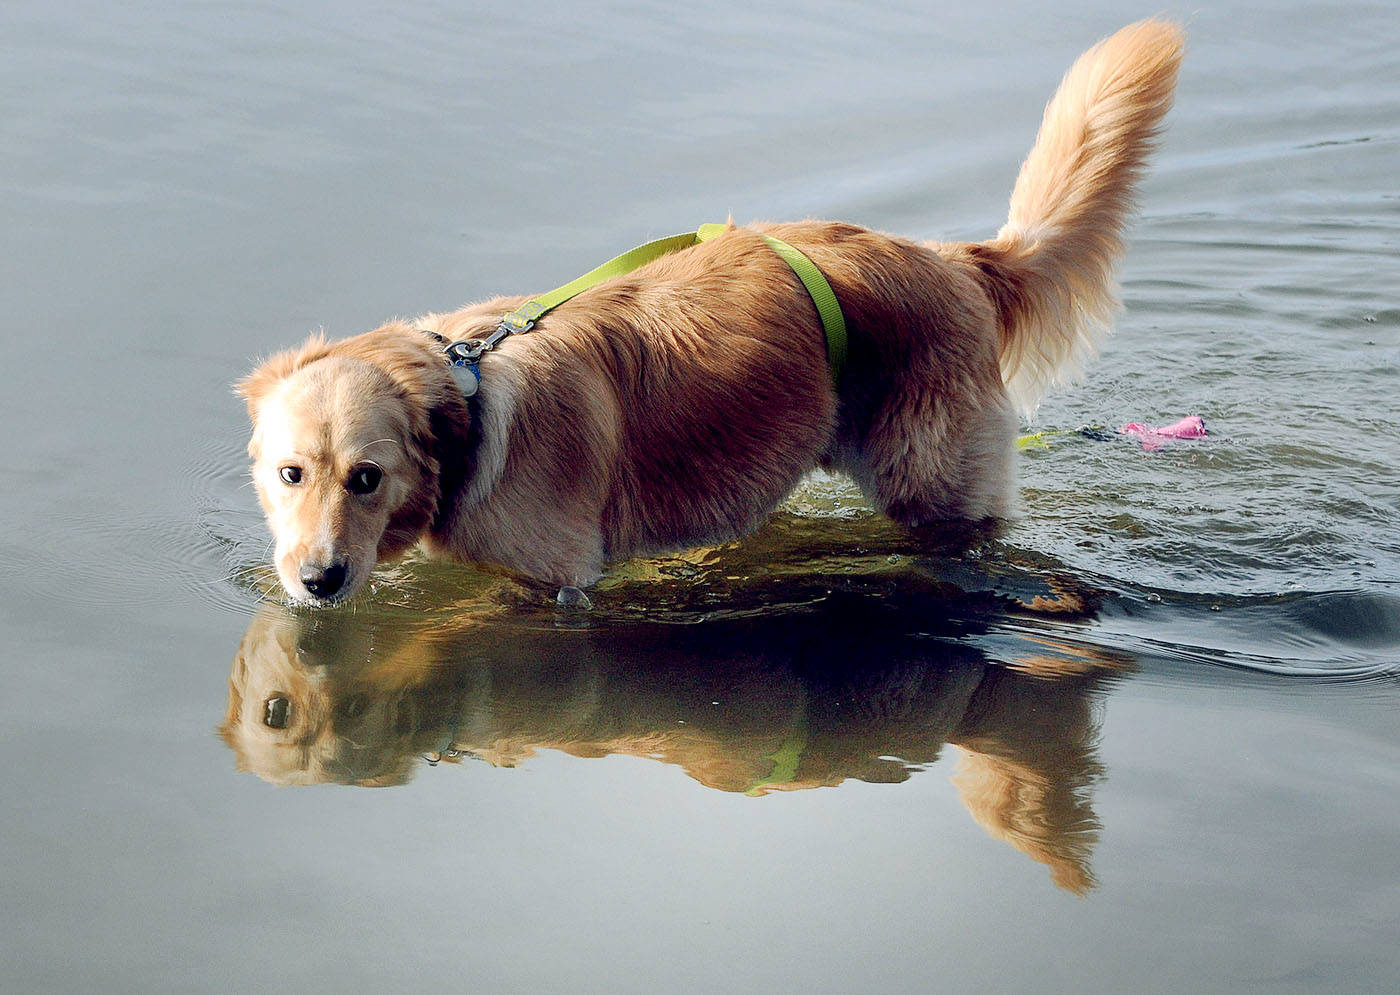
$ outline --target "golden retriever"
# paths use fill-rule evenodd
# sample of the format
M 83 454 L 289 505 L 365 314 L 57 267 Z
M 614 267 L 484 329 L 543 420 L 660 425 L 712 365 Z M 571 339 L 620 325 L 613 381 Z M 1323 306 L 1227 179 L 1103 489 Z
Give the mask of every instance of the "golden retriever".
M 581 588 L 597 580 L 606 561 L 740 538 L 760 524 L 805 473 L 820 465 L 851 475 L 875 507 L 904 525 L 1006 517 L 1013 505 L 1016 412 L 1032 408 L 1047 386 L 1073 375 L 1104 334 L 1117 303 L 1113 274 L 1133 193 L 1172 97 L 1184 40 L 1176 25 L 1150 19 L 1123 29 L 1082 55 L 1061 83 L 1013 190 L 1008 221 L 995 238 L 981 243 L 918 243 L 845 224 L 815 221 L 739 227 L 601 284 L 547 314 L 529 334 L 512 335 L 482 359 L 480 392 L 465 400 L 436 341 L 481 338 L 526 298 L 500 298 L 328 343 L 322 336 L 271 358 L 240 383 L 252 419 L 253 478 L 274 535 L 277 573 L 293 601 L 329 604 L 354 594 L 378 562 L 420 543 L 435 554 L 498 565 L 552 584 Z M 763 239 L 766 234 L 785 240 L 817 264 L 836 294 L 849 331 L 849 354 L 839 384 L 833 385 L 821 323 L 804 284 Z

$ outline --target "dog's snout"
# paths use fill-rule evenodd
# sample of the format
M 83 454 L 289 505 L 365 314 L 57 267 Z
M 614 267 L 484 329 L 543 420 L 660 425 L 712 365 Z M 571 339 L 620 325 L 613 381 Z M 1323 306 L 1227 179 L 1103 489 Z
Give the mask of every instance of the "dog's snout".
M 327 598 L 336 594 L 343 587 L 347 574 L 347 570 L 345 564 L 337 563 L 324 567 L 307 564 L 302 565 L 299 572 L 299 579 L 309 594 L 319 598 Z

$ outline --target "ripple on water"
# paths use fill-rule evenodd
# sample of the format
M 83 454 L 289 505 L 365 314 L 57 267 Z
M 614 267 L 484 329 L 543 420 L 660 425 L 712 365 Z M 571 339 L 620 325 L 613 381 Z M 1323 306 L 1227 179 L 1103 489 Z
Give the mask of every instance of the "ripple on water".
M 103 508 L 103 513 L 71 514 L 37 522 L 34 533 L 6 548 L 6 559 L 12 568 L 28 576 L 32 591 L 61 603 L 102 609 L 124 607 L 167 608 L 191 600 L 242 615 L 252 613 L 258 600 L 256 579 L 264 569 L 268 544 L 265 525 L 249 489 L 242 445 L 229 440 L 206 441 L 183 458 L 185 489 L 161 508 L 137 510 Z
M 412 554 L 393 568 L 377 571 L 369 590 L 341 610 L 424 627 L 468 613 L 516 627 L 575 625 L 604 629 L 643 622 L 681 624 L 828 610 L 833 598 L 884 599 L 910 632 L 969 641 L 1010 659 L 1000 640 L 1010 637 L 1023 653 L 1026 634 L 1253 670 L 1350 679 L 1376 674 L 1381 658 L 1400 645 L 1400 601 L 1392 589 L 1338 589 L 1336 552 L 1353 538 L 1344 532 L 1300 526 L 1297 510 L 1234 509 L 1182 480 L 1200 470 L 1202 455 L 1220 459 L 1215 471 L 1228 479 L 1257 457 L 1210 443 L 1149 454 L 1128 439 L 1071 439 L 1027 461 L 1054 472 L 1028 474 L 1054 486 L 1026 487 L 1028 515 L 1004 528 L 906 531 L 870 511 L 855 487 L 843 478 L 821 473 L 808 477 L 760 533 L 743 541 L 613 565 L 592 593 L 595 608 L 584 616 L 560 612 L 545 589 L 495 573 Z M 189 460 L 193 514 L 186 522 L 128 522 L 105 526 L 104 541 L 147 555 L 135 560 L 149 582 L 135 586 L 157 602 L 169 589 L 171 574 L 207 604 L 243 614 L 281 593 L 268 559 L 269 538 L 248 486 L 241 444 L 212 443 Z M 1068 501 L 1064 483 L 1078 468 L 1096 484 Z

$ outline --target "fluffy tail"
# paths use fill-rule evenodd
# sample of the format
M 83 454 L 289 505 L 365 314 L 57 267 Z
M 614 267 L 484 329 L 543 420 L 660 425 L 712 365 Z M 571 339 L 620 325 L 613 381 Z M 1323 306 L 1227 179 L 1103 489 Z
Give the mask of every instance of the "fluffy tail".
M 995 239 L 967 249 L 983 273 L 1001 317 L 1001 371 L 1013 403 L 1029 414 L 1050 385 L 1074 379 L 1106 333 L 1119 303 L 1112 269 L 1124 250 L 1123 230 L 1132 206 L 1133 187 L 1143 173 L 1163 117 L 1170 107 L 1185 38 L 1177 25 L 1155 19 L 1129 25 L 1087 51 L 1073 64 L 1047 108 L 1035 145 L 1022 167 L 1011 198 L 1008 220 Z

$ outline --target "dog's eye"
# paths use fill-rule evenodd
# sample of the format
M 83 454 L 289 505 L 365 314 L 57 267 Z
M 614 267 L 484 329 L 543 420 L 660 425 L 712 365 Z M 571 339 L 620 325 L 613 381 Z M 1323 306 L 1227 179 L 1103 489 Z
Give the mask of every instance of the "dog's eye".
M 274 696 L 266 700 L 263 720 L 265 725 L 274 729 L 286 729 L 290 715 L 290 702 L 287 698 L 280 696 Z
M 289 485 L 296 485 L 300 483 L 302 479 L 302 471 L 300 467 L 292 465 L 289 465 L 279 468 L 279 475 L 283 482 Z
M 353 471 L 346 485 L 348 490 L 355 494 L 364 495 L 369 494 L 376 490 L 382 480 L 382 472 L 378 466 L 366 465 Z

